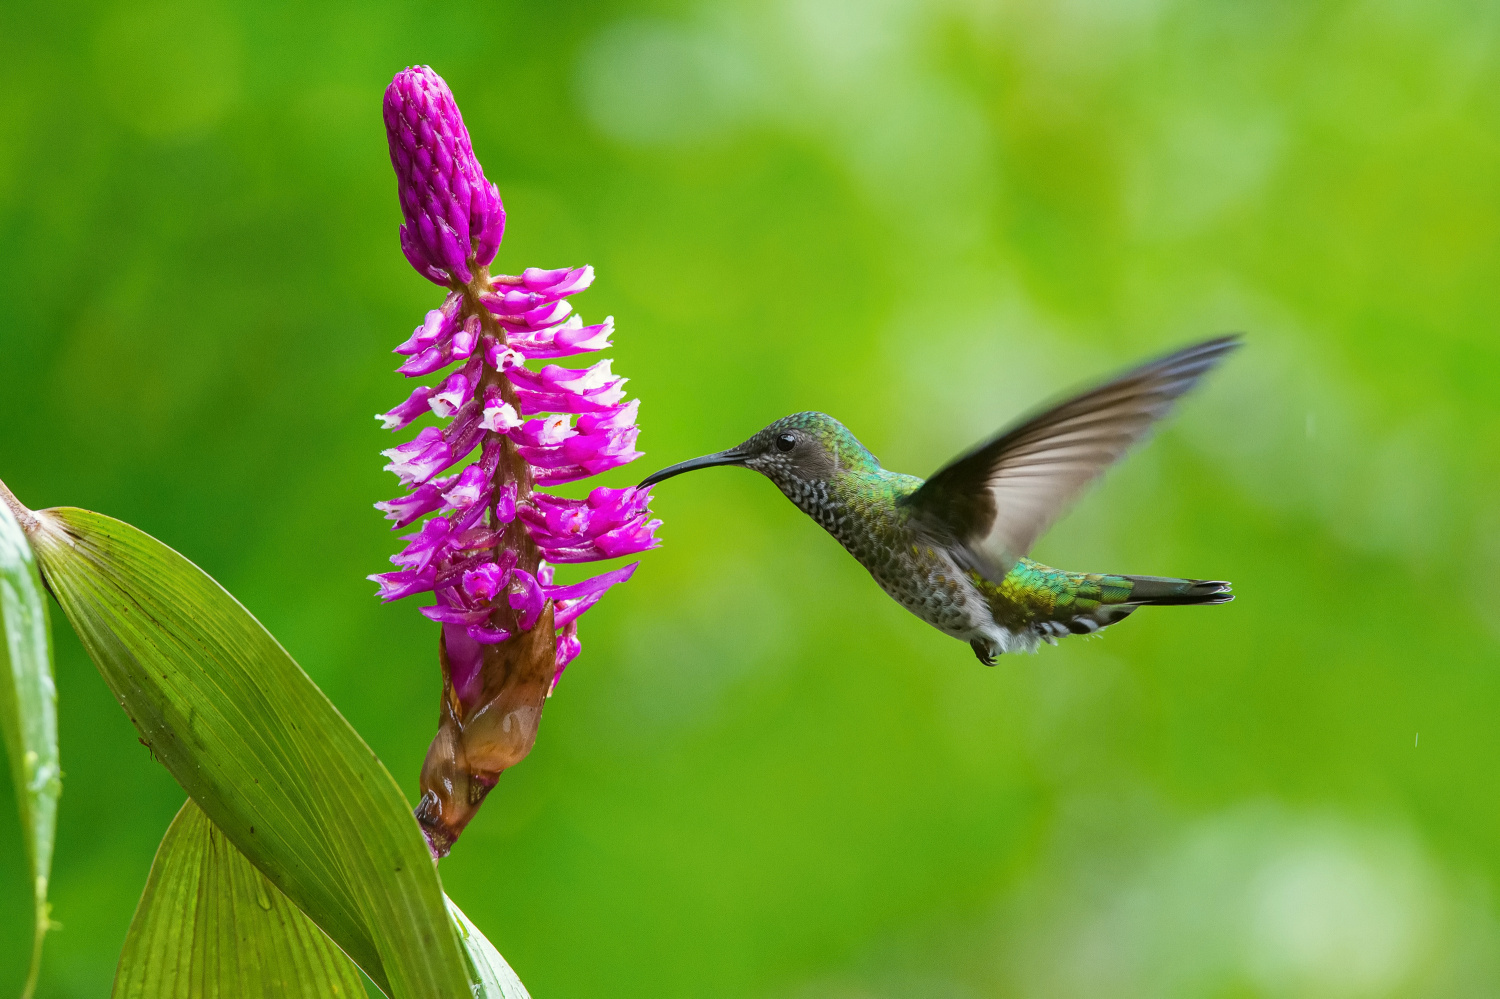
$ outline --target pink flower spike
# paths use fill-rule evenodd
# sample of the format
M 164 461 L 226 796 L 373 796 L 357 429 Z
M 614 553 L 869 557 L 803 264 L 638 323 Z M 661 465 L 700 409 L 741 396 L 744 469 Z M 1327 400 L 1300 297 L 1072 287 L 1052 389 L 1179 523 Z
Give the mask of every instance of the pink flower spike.
M 390 429 L 405 428 L 428 412 L 438 422 L 382 453 L 405 487 L 404 495 L 375 504 L 404 534 L 394 571 L 372 576 L 384 601 L 430 591 L 435 600 L 420 611 L 441 628 L 443 699 L 438 731 L 422 769 L 417 818 L 434 859 L 446 855 L 502 772 L 527 755 L 536 736 L 535 716 L 519 726 L 509 724 L 517 705 L 537 706 L 536 669 L 551 677 L 546 696 L 579 652 L 578 619 L 611 588 L 631 576 L 634 564 L 559 587 L 552 564 L 591 562 L 654 547 L 656 527 L 645 490 L 596 489 L 581 501 L 537 493 L 536 486 L 581 479 L 636 459 L 638 404 L 625 399 L 626 378 L 614 375 L 607 359 L 576 370 L 548 362 L 604 349 L 613 343 L 613 318 L 590 326 L 574 313 L 570 298 L 592 285 L 593 268 L 525 269 L 518 277 L 489 273 L 506 221 L 498 189 L 485 178 L 449 87 L 426 66 L 399 72 L 385 93 L 384 116 L 402 216 L 400 249 L 420 275 L 446 288 L 442 300 L 396 349 L 402 375 L 427 381 L 379 420 Z M 505 726 L 471 723 L 503 715 Z

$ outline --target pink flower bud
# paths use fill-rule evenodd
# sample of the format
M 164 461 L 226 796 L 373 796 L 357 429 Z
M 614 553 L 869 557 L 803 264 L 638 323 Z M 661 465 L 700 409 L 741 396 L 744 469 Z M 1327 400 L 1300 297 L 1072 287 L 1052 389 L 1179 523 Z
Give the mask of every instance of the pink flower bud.
M 384 114 L 391 159 L 398 181 L 398 193 L 404 220 L 401 230 L 401 247 L 418 273 L 444 286 L 465 285 L 473 280 L 473 268 L 487 266 L 493 259 L 503 234 L 505 214 L 497 187 L 487 180 L 473 152 L 468 132 L 448 85 L 428 67 L 420 66 L 401 70 L 385 90 Z

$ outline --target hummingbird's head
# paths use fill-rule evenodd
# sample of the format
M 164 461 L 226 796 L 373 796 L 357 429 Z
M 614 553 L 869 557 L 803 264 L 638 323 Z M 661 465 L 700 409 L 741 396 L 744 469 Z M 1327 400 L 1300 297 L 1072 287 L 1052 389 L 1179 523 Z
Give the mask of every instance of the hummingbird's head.
M 803 412 L 785 417 L 769 425 L 736 447 L 667 467 L 647 477 L 640 485 L 646 487 L 683 472 L 719 465 L 739 465 L 761 472 L 795 500 L 801 498 L 808 487 L 831 480 L 843 471 L 874 471 L 880 468 L 878 461 L 840 422 L 823 413 Z

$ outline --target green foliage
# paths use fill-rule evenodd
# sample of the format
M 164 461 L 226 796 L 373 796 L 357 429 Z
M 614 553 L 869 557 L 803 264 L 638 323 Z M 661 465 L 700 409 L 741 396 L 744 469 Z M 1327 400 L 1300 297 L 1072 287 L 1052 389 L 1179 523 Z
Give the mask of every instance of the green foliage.
M 452 996 L 467 992 L 468 980 L 434 868 L 404 797 L 369 748 L 267 631 L 211 578 L 175 552 L 129 525 L 86 511 L 64 508 L 40 512 L 31 539 L 47 581 L 91 657 L 149 747 L 228 839 L 360 966 L 378 986 L 394 997 Z
M 47 898 L 61 780 L 51 644 L 45 595 L 32 553 L 14 513 L 5 501 L 10 495 L 0 483 L 0 730 L 9 760 L 34 891 L 34 931 L 29 970 L 22 996 L 31 996 L 39 973 L 43 940 L 49 925 Z
M 226 839 L 190 798 L 175 818 L 162 841 L 122 952 L 112 995 L 116 999 L 355 999 L 364 999 L 364 988 L 355 965 Z

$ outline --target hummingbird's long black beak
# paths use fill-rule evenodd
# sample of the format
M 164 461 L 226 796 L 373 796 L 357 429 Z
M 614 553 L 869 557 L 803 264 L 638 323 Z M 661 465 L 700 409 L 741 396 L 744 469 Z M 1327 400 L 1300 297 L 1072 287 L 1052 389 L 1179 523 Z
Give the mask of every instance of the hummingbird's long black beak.
M 645 488 L 663 480 L 691 470 L 721 465 L 741 464 L 750 456 L 736 449 L 730 449 L 672 465 L 658 471 L 645 478 L 640 484 L 639 488 Z

